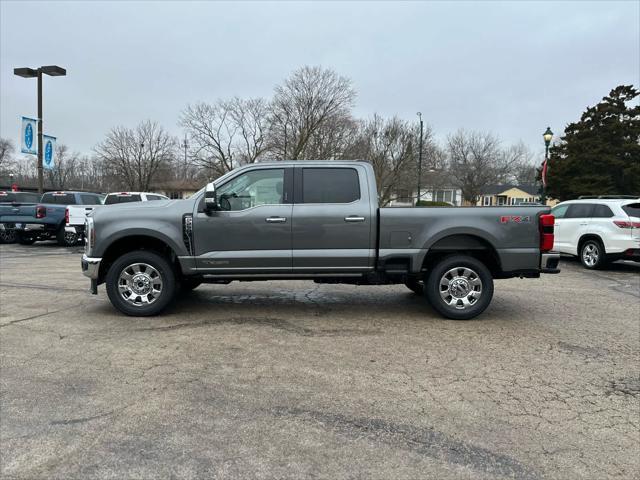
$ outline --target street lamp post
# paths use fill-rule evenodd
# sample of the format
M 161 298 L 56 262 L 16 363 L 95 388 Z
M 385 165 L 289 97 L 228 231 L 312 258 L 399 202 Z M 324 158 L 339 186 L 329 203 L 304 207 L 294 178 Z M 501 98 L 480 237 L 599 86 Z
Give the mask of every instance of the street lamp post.
M 417 176 L 417 187 L 416 202 L 416 206 L 419 206 L 419 203 L 421 195 L 421 185 L 422 163 L 423 137 L 423 125 L 422 116 L 421 112 L 417 112 L 417 116 L 419 117 L 420 128 L 419 151 L 418 169 Z
M 14 74 L 24 78 L 37 78 L 37 98 L 38 120 L 38 146 L 37 159 L 38 181 L 38 193 L 43 194 L 43 123 L 42 100 L 42 78 L 43 74 L 51 76 L 66 76 L 66 69 L 55 65 L 49 66 L 42 66 L 36 69 L 26 67 L 22 68 L 14 68 Z
M 542 184 L 542 196 L 541 200 L 543 204 L 546 204 L 546 173 L 548 166 L 548 157 L 550 144 L 553 137 L 553 133 L 548 126 L 546 130 L 543 134 L 543 138 L 545 143 L 545 159 L 543 167 L 541 174 Z

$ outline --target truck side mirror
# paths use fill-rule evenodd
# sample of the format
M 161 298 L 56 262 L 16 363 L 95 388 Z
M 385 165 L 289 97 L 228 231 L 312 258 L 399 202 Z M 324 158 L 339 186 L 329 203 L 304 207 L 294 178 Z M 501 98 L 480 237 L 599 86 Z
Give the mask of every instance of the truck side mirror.
M 205 191 L 204 204 L 204 208 L 205 212 L 211 212 L 219 209 L 218 204 L 215 186 L 212 182 L 206 185 Z

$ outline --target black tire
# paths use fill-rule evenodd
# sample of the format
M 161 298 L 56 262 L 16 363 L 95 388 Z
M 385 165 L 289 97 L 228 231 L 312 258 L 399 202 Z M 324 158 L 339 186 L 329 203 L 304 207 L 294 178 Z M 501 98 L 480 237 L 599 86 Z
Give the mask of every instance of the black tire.
M 2 229 L 4 230 L 0 230 L 0 244 L 8 244 L 15 243 L 17 240 L 17 234 L 15 230 L 11 229 Z
M 187 293 L 193 290 L 202 284 L 202 281 L 197 279 L 187 278 L 183 278 L 182 280 L 181 278 L 179 285 L 179 289 L 180 293 Z
M 605 266 L 607 262 L 605 248 L 599 240 L 593 239 L 589 239 L 581 244 L 579 254 L 580 261 L 585 268 L 592 270 L 599 269 Z
M 168 261 L 160 255 L 150 251 L 138 250 L 126 254 L 120 257 L 110 266 L 106 278 L 106 288 L 108 296 L 113 306 L 124 314 L 132 316 L 152 316 L 158 314 L 167 307 L 174 298 L 177 286 L 174 270 Z M 153 300 L 145 304 L 145 299 L 149 299 L 148 294 L 137 295 L 131 288 L 121 294 L 119 288 L 121 274 L 126 270 L 133 272 L 131 284 L 136 276 L 142 274 L 143 279 L 145 273 L 152 278 L 148 280 L 160 279 L 160 289 L 158 294 L 153 293 Z M 144 264 L 151 269 L 144 267 L 138 267 L 139 273 L 135 274 L 135 269 L 129 268 L 136 264 Z M 125 293 L 130 297 L 131 301 L 124 300 Z M 154 269 L 159 277 L 152 277 Z M 139 299 L 138 305 L 133 303 Z
M 425 284 L 425 295 L 434 309 L 446 318 L 457 320 L 466 320 L 474 318 L 482 313 L 488 306 L 492 299 L 494 288 L 492 275 L 485 264 L 473 257 L 465 255 L 452 255 L 444 258 L 434 265 L 428 274 L 427 280 Z M 449 282 L 444 285 L 441 296 L 441 282 Z M 449 272 L 457 269 L 455 276 Z M 472 295 L 472 290 L 480 293 Z M 467 270 L 473 273 L 467 275 Z
M 414 278 L 410 278 L 412 279 L 408 279 L 405 283 L 405 286 L 416 294 L 419 295 L 423 295 L 424 293 L 424 283 Z
M 65 225 L 61 226 L 56 233 L 56 238 L 58 245 L 62 246 L 67 247 L 75 246 L 78 242 L 78 235 L 75 233 L 65 232 Z
M 31 245 L 35 243 L 36 239 L 35 235 L 30 234 L 18 233 L 17 236 L 17 240 L 19 244 L 24 245 Z

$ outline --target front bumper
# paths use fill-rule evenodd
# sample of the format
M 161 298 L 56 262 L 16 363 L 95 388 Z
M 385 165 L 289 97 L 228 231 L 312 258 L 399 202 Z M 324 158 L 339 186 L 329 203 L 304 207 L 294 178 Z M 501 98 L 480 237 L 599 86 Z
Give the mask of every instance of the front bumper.
M 94 257 L 89 257 L 84 253 L 81 260 L 81 265 L 83 274 L 93 280 L 98 280 L 99 270 L 100 264 L 102 259 Z
M 95 295 L 97 292 L 98 281 L 100 264 L 102 259 L 95 257 L 89 257 L 84 253 L 81 260 L 81 265 L 82 271 L 84 275 L 91 279 L 90 292 Z
M 555 252 L 551 252 L 547 253 L 542 253 L 541 256 L 540 269 L 541 273 L 554 274 L 560 273 L 560 269 L 558 267 L 560 259 L 560 254 Z

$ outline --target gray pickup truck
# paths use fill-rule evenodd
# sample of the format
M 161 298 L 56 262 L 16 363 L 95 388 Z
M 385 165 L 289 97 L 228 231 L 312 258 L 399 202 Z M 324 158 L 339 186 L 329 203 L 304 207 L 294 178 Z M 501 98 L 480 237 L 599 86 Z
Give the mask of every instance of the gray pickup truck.
M 251 164 L 229 172 L 187 199 L 118 205 L 94 211 L 86 220 L 86 246 L 82 261 L 82 272 L 91 279 L 91 291 L 96 295 L 98 285 L 105 283 L 108 296 L 115 308 L 128 315 L 143 316 L 159 314 L 179 292 L 189 291 L 202 283 L 226 284 L 230 282 L 284 279 L 306 279 L 321 283 L 340 283 L 362 285 L 404 284 L 416 293 L 424 294 L 435 310 L 451 319 L 470 319 L 484 311 L 493 297 L 493 279 L 516 277 L 538 278 L 541 273 L 558 273 L 559 254 L 553 252 L 553 218 L 547 206 L 442 208 L 379 208 L 374 171 L 369 163 L 350 161 L 287 161 Z

